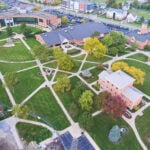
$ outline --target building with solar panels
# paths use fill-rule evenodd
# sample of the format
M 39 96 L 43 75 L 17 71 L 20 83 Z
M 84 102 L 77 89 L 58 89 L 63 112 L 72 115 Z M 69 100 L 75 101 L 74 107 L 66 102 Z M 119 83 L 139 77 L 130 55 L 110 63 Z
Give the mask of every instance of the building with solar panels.
M 84 134 L 85 133 L 80 134 L 82 135 L 77 138 L 74 138 L 68 130 L 67 132 L 66 132 L 58 137 L 59 138 L 54 139 L 54 141 L 48 145 L 47 144 L 46 150 L 96 150 Z

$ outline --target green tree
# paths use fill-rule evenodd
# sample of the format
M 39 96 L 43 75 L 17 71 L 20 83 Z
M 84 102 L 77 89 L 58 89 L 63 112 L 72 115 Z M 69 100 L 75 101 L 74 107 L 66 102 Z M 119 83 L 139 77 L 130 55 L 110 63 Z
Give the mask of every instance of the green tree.
M 29 114 L 29 109 L 27 105 L 22 106 L 22 107 L 18 104 L 12 107 L 12 115 L 15 115 L 17 117 L 27 119 Z
M 8 36 L 11 36 L 13 32 L 11 27 L 8 25 L 6 28 L 6 29 Z
M 100 36 L 100 32 L 96 31 L 91 35 L 92 39 L 94 37 L 99 37 Z
M 63 56 L 57 60 L 58 67 L 63 70 L 69 71 L 74 67 L 74 63 L 72 58 L 70 56 L 66 55 Z
M 71 93 L 74 99 L 78 101 L 80 96 L 81 96 L 82 92 L 86 91 L 85 90 L 85 88 L 80 84 L 82 83 L 77 83 L 75 87 L 74 89 L 73 87 L 73 91 L 72 89 Z
M 131 50 L 134 51 L 138 48 L 137 44 L 134 42 L 132 42 L 131 45 Z
M 61 92 L 64 93 L 65 91 L 69 91 L 71 89 L 71 85 L 70 80 L 67 76 L 68 75 L 63 75 L 59 77 L 58 77 L 55 85 L 54 86 L 55 91 Z
M 102 43 L 106 45 L 108 49 L 109 52 L 110 50 L 111 49 L 115 47 L 118 51 L 119 52 L 123 52 L 125 49 L 126 38 L 120 33 L 115 31 L 111 31 L 108 35 L 103 38 Z
M 25 36 L 26 37 L 31 37 L 32 36 L 32 32 L 31 28 L 27 27 L 25 29 L 24 27 L 23 33 Z
M 113 47 L 109 49 L 109 54 L 114 56 L 118 53 L 118 49 L 115 47 Z
M 80 104 L 82 109 L 86 111 L 91 111 L 93 103 L 93 93 L 89 90 L 87 90 L 83 93 L 82 94 L 79 100 L 79 104 Z
M 79 114 L 79 109 L 77 105 L 77 103 L 76 105 L 73 101 L 73 104 L 72 102 L 69 108 L 69 114 L 72 115 L 70 116 L 74 118 L 75 117 Z
M 54 49 L 53 47 L 53 54 L 54 56 L 57 60 L 57 64 L 60 69 L 70 71 L 74 66 L 74 62 L 72 58 L 68 55 L 64 53 L 63 52 L 59 47 L 55 47 Z
M 45 61 L 49 61 L 50 52 L 49 48 L 43 45 L 39 45 L 41 46 L 35 46 L 33 49 L 33 50 L 35 57 L 37 57 L 40 61 L 45 62 Z
M 20 26 L 20 30 L 23 32 L 26 27 L 26 24 L 24 23 L 23 22 Z
M 86 130 L 90 130 L 93 126 L 94 125 L 94 121 L 92 115 L 88 112 L 83 112 L 85 113 L 81 114 L 81 117 L 80 115 L 78 122 L 79 120 L 79 123 L 80 127 Z
M 63 26 L 67 26 L 68 24 L 68 18 L 64 16 L 62 16 L 61 19 L 61 23 Z
M 89 38 L 85 40 L 84 45 L 84 49 L 88 51 L 89 53 L 90 54 L 94 56 L 95 57 L 99 58 L 105 55 L 106 54 L 106 50 L 107 50 L 105 46 L 95 37 L 91 38 Z
M 5 82 L 6 80 L 6 85 L 9 89 L 13 91 L 14 94 L 14 87 L 18 82 L 18 80 L 15 73 L 13 72 L 6 72 L 4 76 Z M 5 86 L 5 85 L 4 84 L 4 86 Z

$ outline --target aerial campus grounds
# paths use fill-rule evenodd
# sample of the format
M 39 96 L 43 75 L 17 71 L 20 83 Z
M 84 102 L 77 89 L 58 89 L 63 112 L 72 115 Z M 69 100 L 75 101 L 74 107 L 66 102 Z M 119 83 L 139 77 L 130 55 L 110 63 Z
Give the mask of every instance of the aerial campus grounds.
M 2 28 L 0 32 L 0 79 L 1 84 L 0 89 L 0 105 L 3 106 L 3 115 L 1 115 L 0 119 L 8 123 L 11 129 L 15 127 L 18 130 L 12 130 L 12 133 L 15 138 L 18 148 L 24 139 L 27 143 L 35 140 L 38 144 L 49 138 L 49 142 L 54 136 L 54 130 L 61 134 L 71 130 L 75 127 L 80 128 L 76 123 L 78 122 L 83 111 L 72 94 L 72 91 L 80 85 L 80 87 L 83 91 L 87 90 L 91 90 L 96 100 L 99 94 L 99 85 L 97 88 L 98 74 L 104 70 L 96 66 L 101 63 L 109 65 L 116 61 L 123 61 L 132 66 L 139 68 L 145 72 L 145 79 L 143 85 L 135 86 L 145 94 L 143 100 L 145 101 L 145 105 L 135 112 L 129 112 L 133 115 L 131 119 L 123 117 L 118 119 L 114 119 L 102 112 L 96 107 L 97 103 L 94 104 L 91 113 L 93 116 L 94 125 L 87 132 L 81 129 L 82 133 L 84 131 L 91 143 L 98 146 L 101 150 L 135 150 L 150 149 L 150 121 L 149 117 L 150 109 L 150 98 L 149 100 L 150 92 L 149 88 L 150 82 L 150 67 L 147 61 L 149 56 L 148 52 L 138 50 L 134 51 L 130 51 L 128 48 L 117 56 L 106 55 L 99 59 L 90 55 L 84 50 L 82 46 L 78 47 L 75 45 L 69 45 L 73 48 L 67 52 L 73 58 L 75 65 L 71 71 L 65 71 L 58 68 L 56 61 L 50 47 L 49 60 L 41 63 L 34 55 L 32 50 L 35 46 L 39 46 L 42 44 L 35 40 L 35 34 L 45 32 L 37 27 L 30 26 L 30 27 L 34 36 L 25 38 L 22 34 L 22 32 L 19 25 L 11 28 L 14 32 L 11 37 L 7 35 L 6 28 Z M 120 127 L 124 127 L 128 129 L 127 135 L 123 136 L 119 142 L 114 144 L 109 141 L 108 136 L 110 129 L 115 125 L 119 125 Z M 53 87 L 56 83 L 56 79 L 63 75 L 67 75 L 71 83 L 71 90 L 63 93 L 55 91 Z M 12 116 L 9 110 L 18 103 L 21 107 L 26 106 L 29 108 L 29 116 L 25 119 Z M 5 86 L 5 80 L 4 76 L 9 72 L 14 72 L 18 81 L 11 90 Z M 89 70 L 92 74 L 92 78 L 85 78 L 80 74 L 84 70 Z M 75 116 L 71 110 L 73 103 L 77 108 L 78 112 Z M 15 123 L 11 124 L 12 119 Z

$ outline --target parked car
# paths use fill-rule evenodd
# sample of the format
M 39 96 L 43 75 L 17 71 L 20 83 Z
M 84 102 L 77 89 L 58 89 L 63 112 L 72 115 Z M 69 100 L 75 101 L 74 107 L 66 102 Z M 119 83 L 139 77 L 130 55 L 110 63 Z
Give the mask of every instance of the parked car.
M 125 113 L 123 115 L 127 118 L 129 119 L 133 117 L 132 116 L 129 112 L 125 111 Z

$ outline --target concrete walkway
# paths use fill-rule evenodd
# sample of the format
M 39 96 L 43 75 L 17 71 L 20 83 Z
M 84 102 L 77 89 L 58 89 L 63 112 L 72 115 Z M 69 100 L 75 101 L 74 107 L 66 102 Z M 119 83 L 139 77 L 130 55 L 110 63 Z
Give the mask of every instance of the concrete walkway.
M 3 84 L 5 89 L 10 101 L 14 107 L 15 104 L 16 105 L 15 99 L 14 98 L 11 92 L 7 86 L 3 76 L 1 72 L 0 73 L 0 80 L 2 81 L 2 85 Z

